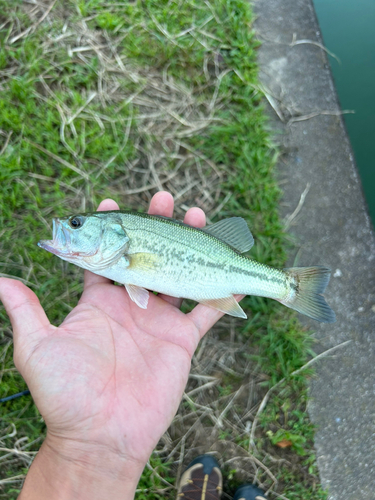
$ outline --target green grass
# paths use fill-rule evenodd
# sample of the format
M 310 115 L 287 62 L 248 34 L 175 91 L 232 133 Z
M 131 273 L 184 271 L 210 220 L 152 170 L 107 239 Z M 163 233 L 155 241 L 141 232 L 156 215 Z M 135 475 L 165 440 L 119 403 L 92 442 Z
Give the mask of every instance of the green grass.
M 123 207 L 146 210 L 151 195 L 157 191 L 160 182 L 176 196 L 177 216 L 181 218 L 187 206 L 200 205 L 214 220 L 233 215 L 245 217 L 257 241 L 250 255 L 259 261 L 282 268 L 289 243 L 278 216 L 279 190 L 273 175 L 277 154 L 270 137 L 258 85 L 256 54 L 258 45 L 252 30 L 253 17 L 246 1 L 238 0 L 130 2 L 95 0 L 65 2 L 64 11 L 58 1 L 46 20 L 18 39 L 12 41 L 37 22 L 26 3 L 0 0 L 0 152 L 0 273 L 21 278 L 37 293 L 51 321 L 58 325 L 75 304 L 82 290 L 82 272 L 39 249 L 35 243 L 50 234 L 50 218 L 80 210 L 94 210 L 103 197 L 113 196 Z M 200 346 L 193 371 L 198 374 L 200 363 L 208 367 L 203 376 L 220 373 L 220 383 L 212 388 L 210 397 L 199 393 L 188 402 L 183 401 L 170 433 L 173 444 L 186 435 L 186 445 L 196 446 L 189 428 L 202 416 L 201 426 L 210 429 L 214 423 L 196 406 L 203 403 L 216 415 L 221 413 L 240 386 L 253 377 L 258 391 L 252 403 L 259 402 L 269 388 L 285 378 L 260 416 L 256 437 L 257 448 L 251 452 L 280 480 L 274 490 L 290 499 L 321 500 L 327 497 L 318 484 L 313 445 L 313 428 L 306 415 L 306 371 L 293 378 L 290 374 L 304 365 L 312 351 L 310 334 L 302 329 L 293 312 L 269 300 L 249 296 L 242 302 L 250 320 L 243 322 L 222 321 L 204 348 Z M 30 396 L 0 405 L 0 435 L 6 448 L 12 448 L 18 438 L 28 453 L 38 450 L 46 428 Z M 164 454 L 160 451 L 150 461 L 156 472 L 146 469 L 139 486 L 138 498 L 174 498 L 175 493 L 160 478 L 173 483 L 178 460 L 175 454 L 165 466 L 170 449 Z M 27 388 L 13 364 L 9 321 L 2 307 L 0 313 L 0 398 Z M 228 424 L 213 436 L 217 442 L 230 443 L 243 455 L 248 454 L 249 432 L 228 423 L 244 412 L 245 401 L 239 397 L 225 416 Z M 28 462 L 13 457 L 0 461 L 0 481 L 25 473 Z M 0 498 L 16 498 L 21 481 L 0 484 Z M 233 350 L 234 363 L 228 359 L 223 369 L 219 362 L 226 347 Z M 241 475 L 231 468 L 228 492 L 233 491 Z M 260 468 L 257 478 L 267 486 L 273 485 L 269 475 Z M 283 450 L 276 445 L 283 439 L 291 441 L 291 446 Z M 207 348 L 212 349 L 215 365 L 208 363 Z M 149 168 L 150 158 L 155 160 L 155 176 Z M 282 467 L 268 458 L 284 459 Z M 191 380 L 186 391 L 198 386 Z M 231 457 L 223 451 L 224 464 Z M 220 212 L 214 212 L 224 202 Z

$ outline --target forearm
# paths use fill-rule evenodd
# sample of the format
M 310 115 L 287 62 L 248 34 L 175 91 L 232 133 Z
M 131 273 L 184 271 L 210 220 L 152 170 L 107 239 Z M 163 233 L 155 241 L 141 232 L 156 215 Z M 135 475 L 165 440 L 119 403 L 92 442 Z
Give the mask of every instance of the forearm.
M 117 455 L 110 451 L 98 448 L 94 445 L 81 447 L 71 443 L 60 442 L 47 438 L 37 455 L 27 475 L 19 500 L 108 500 L 132 500 L 143 468 L 143 464 L 135 463 Z

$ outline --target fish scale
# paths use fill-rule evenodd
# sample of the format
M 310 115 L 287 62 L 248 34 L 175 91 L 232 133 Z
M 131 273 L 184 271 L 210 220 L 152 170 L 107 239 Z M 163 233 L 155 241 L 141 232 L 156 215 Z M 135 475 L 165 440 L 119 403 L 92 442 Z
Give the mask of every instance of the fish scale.
M 173 225 L 162 219 L 149 220 L 129 214 L 123 214 L 124 226 L 131 242 L 128 255 L 140 252 L 156 254 L 161 257 L 159 264 L 153 271 L 138 269 L 134 271 L 123 265 L 118 266 L 109 272 L 111 280 L 116 274 L 119 282 L 137 284 L 166 294 L 198 300 L 215 297 L 226 297 L 233 294 L 261 295 L 267 297 L 281 299 L 287 294 L 287 286 L 286 277 L 283 272 L 257 262 L 237 253 L 229 245 L 206 233 L 195 229 L 191 231 L 188 243 L 183 242 L 186 226 L 177 224 Z M 193 286 L 188 286 L 188 282 L 193 282 Z M 179 283 L 184 284 L 177 290 Z M 214 296 L 211 288 L 215 288 Z

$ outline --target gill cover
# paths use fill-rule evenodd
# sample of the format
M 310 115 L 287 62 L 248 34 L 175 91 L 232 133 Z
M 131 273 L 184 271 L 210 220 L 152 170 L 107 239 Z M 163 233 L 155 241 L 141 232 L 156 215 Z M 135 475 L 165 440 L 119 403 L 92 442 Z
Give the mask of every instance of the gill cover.
M 110 222 L 103 219 L 101 219 L 101 234 L 99 247 L 96 253 L 83 259 L 85 260 L 85 268 L 93 271 L 94 272 L 100 271 L 112 266 L 121 258 L 128 249 L 129 245 L 129 239 L 120 221 L 115 220 Z

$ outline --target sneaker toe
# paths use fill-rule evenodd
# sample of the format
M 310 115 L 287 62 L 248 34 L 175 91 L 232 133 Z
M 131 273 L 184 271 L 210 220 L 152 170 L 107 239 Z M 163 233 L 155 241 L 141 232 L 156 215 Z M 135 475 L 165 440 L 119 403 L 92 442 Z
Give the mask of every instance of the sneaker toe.
M 217 461 L 210 455 L 202 455 L 193 460 L 189 465 L 181 477 L 177 498 L 187 500 L 220 500 L 222 489 L 222 475 Z
M 233 500 L 267 500 L 264 491 L 254 485 L 246 484 L 241 486 L 237 489 L 233 498 Z

